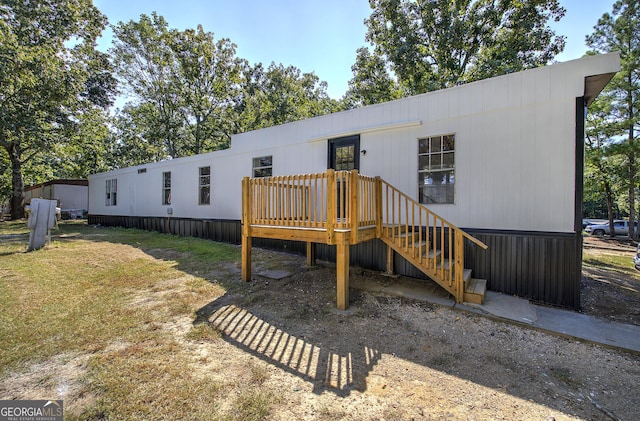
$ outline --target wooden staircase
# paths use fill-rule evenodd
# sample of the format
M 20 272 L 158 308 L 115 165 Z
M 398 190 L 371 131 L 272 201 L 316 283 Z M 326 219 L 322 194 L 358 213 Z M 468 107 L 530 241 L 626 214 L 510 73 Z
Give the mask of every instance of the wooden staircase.
M 396 252 L 427 276 L 453 295 L 457 302 L 466 302 L 483 305 L 487 284 L 486 280 L 472 278 L 472 270 L 464 267 L 464 240 L 467 239 L 486 250 L 486 245 L 457 227 L 445 220 L 385 181 L 381 180 L 381 194 L 384 205 L 383 214 L 384 221 L 379 238 L 388 246 L 389 253 Z M 393 256 L 388 254 L 387 261 L 387 269 L 393 266 Z
M 456 302 L 483 303 L 486 290 L 486 280 L 472 278 L 472 270 L 464 268 L 464 245 L 466 240 L 486 250 L 485 244 L 444 219 L 380 178 L 363 176 L 356 171 L 339 171 L 329 170 L 325 173 L 243 179 L 242 250 L 242 276 L 245 281 L 251 280 L 251 237 L 307 241 L 307 262 L 312 265 L 315 259 L 315 243 L 322 243 L 336 246 L 337 307 L 344 310 L 348 305 L 349 245 L 378 238 L 387 245 L 387 272 L 393 272 L 394 253 L 397 253 L 455 297 Z
M 411 234 L 402 233 L 398 237 L 383 235 L 380 238 L 389 248 L 400 255 L 418 269 L 431 279 L 437 283 L 455 297 L 458 292 L 450 280 L 455 279 L 455 265 L 452 272 L 450 261 L 445 258 L 443 263 L 443 255 L 442 250 L 438 249 L 432 250 L 426 238 L 420 240 L 416 243 L 408 243 L 414 239 Z M 472 269 L 465 268 L 462 275 L 463 285 L 463 302 L 483 305 L 486 291 L 487 281 L 483 279 L 472 278 Z M 387 268 L 392 268 L 392 261 L 393 257 L 391 255 L 387 264 Z

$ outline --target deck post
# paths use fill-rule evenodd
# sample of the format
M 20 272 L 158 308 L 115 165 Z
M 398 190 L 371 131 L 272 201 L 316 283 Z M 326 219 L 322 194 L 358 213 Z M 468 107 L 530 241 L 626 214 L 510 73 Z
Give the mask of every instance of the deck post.
M 252 242 L 250 226 L 251 222 L 250 213 L 251 206 L 250 199 L 251 198 L 250 191 L 251 187 L 249 177 L 244 177 L 242 181 L 242 245 L 241 249 L 242 271 L 242 279 L 245 281 L 251 281 L 251 252 Z
M 336 199 L 337 193 L 335 173 L 334 169 L 327 169 L 327 184 L 326 191 L 327 189 L 326 211 L 326 218 L 327 244 L 331 245 L 335 244 L 334 233 L 336 214 L 336 208 L 337 204 Z
M 360 202 L 359 183 L 359 179 L 358 170 L 354 169 L 351 172 L 351 184 L 350 188 L 351 192 L 350 203 L 350 214 L 349 216 L 351 220 L 351 235 L 350 244 L 356 244 L 357 242 L 359 221 L 358 221 Z
M 382 185 L 380 176 L 375 176 L 374 193 L 375 210 L 376 226 L 376 238 L 381 238 L 382 234 Z
M 316 247 L 315 243 L 311 242 L 307 242 L 306 245 L 306 254 L 307 266 L 315 266 L 316 264 Z
M 455 255 L 455 277 L 456 299 L 457 303 L 462 303 L 464 299 L 464 240 L 462 232 L 459 229 L 455 229 L 455 247 L 454 251 Z
M 386 272 L 384 272 L 388 275 L 393 275 L 394 271 L 394 251 L 388 244 L 387 246 L 386 267 Z
M 339 310 L 345 310 L 348 308 L 349 298 L 349 259 L 350 247 L 348 238 L 341 238 L 336 245 L 336 289 L 337 293 L 336 298 L 336 305 Z

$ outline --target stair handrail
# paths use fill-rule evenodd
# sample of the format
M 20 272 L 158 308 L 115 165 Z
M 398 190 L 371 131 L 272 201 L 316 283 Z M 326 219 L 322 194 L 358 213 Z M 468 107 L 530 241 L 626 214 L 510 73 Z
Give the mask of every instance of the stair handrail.
M 386 229 L 380 231 L 380 239 L 385 232 L 388 244 L 402 251 L 411 262 L 430 276 L 455 296 L 456 302 L 460 303 L 464 301 L 464 238 L 485 250 L 489 247 L 484 243 L 429 209 L 386 181 L 379 179 L 380 203 L 385 197 L 385 215 L 380 214 L 379 218 L 387 220 Z M 448 233 L 448 257 L 443 251 L 445 244 L 445 228 Z M 426 243 L 426 253 L 423 259 L 422 250 L 422 241 Z M 438 240 L 437 232 L 440 228 L 440 250 L 437 246 Z M 402 236 L 400 232 L 404 226 L 405 232 Z M 426 227 L 425 236 L 422 230 L 422 226 Z M 396 195 L 398 199 L 397 210 L 395 200 Z M 433 243 L 433 249 L 430 244 L 430 237 Z M 416 235 L 415 227 L 419 227 Z M 418 217 L 416 222 L 416 210 Z M 403 215 L 405 220 L 402 224 Z M 416 239 L 418 245 L 416 249 Z M 432 232 L 430 236 L 430 227 Z
M 411 197 L 383 179 L 380 179 L 380 182 L 384 185 L 386 185 L 403 196 L 413 205 L 417 207 L 425 210 L 429 213 L 435 215 L 447 225 L 456 231 L 460 231 L 464 238 L 465 238 L 474 243 L 480 247 L 485 250 L 489 247 L 481 241 L 455 225 L 447 220 L 441 217 L 431 210 Z

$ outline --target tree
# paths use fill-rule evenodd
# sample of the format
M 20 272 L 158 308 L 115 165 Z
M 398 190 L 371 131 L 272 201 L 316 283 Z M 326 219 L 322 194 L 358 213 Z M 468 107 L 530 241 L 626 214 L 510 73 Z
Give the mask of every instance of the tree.
M 590 108 L 586 123 L 585 168 L 585 191 L 593 191 L 600 195 L 604 193 L 609 224 L 609 235 L 615 238 L 614 219 L 614 206 L 620 179 L 619 175 L 620 159 L 617 153 L 615 146 L 611 140 L 611 133 L 610 128 L 606 123 L 610 110 L 611 101 L 604 94 L 599 100 L 593 103 Z
M 170 45 L 170 31 L 166 20 L 154 12 L 151 17 L 143 14 L 138 22 L 118 23 L 114 28 L 113 46 L 111 52 L 115 65 L 116 73 L 129 96 L 133 98 L 132 106 L 139 106 L 146 112 L 142 114 L 138 113 L 138 117 L 146 117 L 146 130 L 140 127 L 141 131 L 145 131 L 147 140 L 152 144 L 163 144 L 169 157 L 177 157 L 182 155 L 181 147 L 184 140 L 182 119 L 179 108 L 178 77 L 178 65 Z
M 327 83 L 321 80 L 313 73 L 304 73 L 297 67 L 272 64 L 265 70 L 263 64 L 259 63 L 245 72 L 245 86 L 242 100 L 237 109 L 239 117 L 237 128 L 239 132 L 278 125 L 326 114 L 339 110 L 340 106 L 338 102 L 328 97 L 327 90 Z
M 116 164 L 114 157 L 114 152 L 117 146 L 115 139 L 110 131 L 111 119 L 103 110 L 95 108 L 78 115 L 77 129 L 62 142 L 56 144 L 52 149 L 48 166 L 52 169 L 54 178 L 86 178 L 93 173 L 108 171 L 114 169 Z
M 232 127 L 230 113 L 240 100 L 242 84 L 242 71 L 246 69 L 246 61 L 236 57 L 236 45 L 226 38 L 215 42 L 213 33 L 204 31 L 200 24 L 196 30 L 188 29 L 181 32 L 173 31 L 170 38 L 170 44 L 178 64 L 179 78 L 177 82 L 179 107 L 188 136 L 186 149 L 188 154 L 198 154 L 204 151 L 223 149 L 229 146 Z
M 6 149 L 0 147 L 0 212 L 2 212 L 3 207 L 10 202 L 12 189 L 11 186 L 11 165 Z
M 140 131 L 145 133 L 145 139 L 152 145 L 164 144 L 167 156 L 174 157 L 186 156 L 228 147 L 233 128 L 233 111 L 241 99 L 243 71 L 247 68 L 246 61 L 236 57 L 236 46 L 227 39 L 215 41 L 213 33 L 204 31 L 202 27 L 180 31 L 170 28 L 163 17 L 153 13 L 151 17 L 142 14 L 139 22 L 119 23 L 114 30 L 114 46 L 112 50 L 117 66 L 117 73 L 134 100 L 129 105 L 129 112 L 133 112 L 133 107 L 140 107 L 135 112 Z
M 113 136 L 118 140 L 117 145 L 113 152 L 114 167 L 119 168 L 138 165 L 150 162 L 157 162 L 169 158 L 165 145 L 155 131 L 156 127 L 148 121 L 153 121 L 153 117 L 148 116 L 156 111 L 152 104 L 141 104 L 136 106 L 130 105 L 125 106 L 118 114 L 115 119 Z
M 95 41 L 106 24 L 106 18 L 95 8 L 90 0 L 42 0 L 26 2 L 22 0 L 4 0 L 0 8 L 0 145 L 5 151 L 11 167 L 11 216 L 16 219 L 24 216 L 23 202 L 24 194 L 23 166 L 32 159 L 45 154 L 77 127 L 77 114 L 94 102 L 107 104 L 113 93 L 108 91 L 114 86 L 106 77 L 100 82 L 98 75 L 109 76 L 101 71 L 104 66 L 104 57 L 97 55 L 94 49 Z
M 404 95 L 398 84 L 390 75 L 387 64 L 382 57 L 371 53 L 369 49 L 365 47 L 361 47 L 357 51 L 356 63 L 351 68 L 354 76 L 349 82 L 349 87 L 343 99 L 347 108 L 351 108 L 375 104 L 400 98 Z
M 596 100 L 598 102 L 607 102 L 610 110 L 607 119 L 600 122 L 597 128 L 607 134 L 616 154 L 624 158 L 626 176 L 624 180 L 627 190 L 630 222 L 635 219 L 636 190 L 638 186 L 638 158 L 640 154 L 640 146 L 638 140 L 640 120 L 640 5 L 637 0 L 620 0 L 613 4 L 612 14 L 606 13 L 600 18 L 594 29 L 594 33 L 586 38 L 587 45 L 591 48 L 591 54 L 618 51 L 621 55 L 621 69 Z M 629 238 L 635 238 L 636 234 L 632 223 L 630 223 Z
M 327 85 L 312 73 L 303 73 L 295 67 L 271 64 L 266 71 L 261 64 L 251 67 L 247 61 L 236 56 L 236 45 L 227 39 L 214 40 L 214 33 L 204 31 L 203 26 L 182 31 L 170 29 L 165 19 L 154 13 L 150 16 L 141 15 L 139 22 L 120 23 L 114 27 L 114 46 L 112 50 L 118 74 L 132 100 L 118 117 L 117 127 L 127 133 L 120 151 L 134 153 L 133 145 L 143 146 L 142 152 L 127 162 L 136 162 L 143 157 L 177 157 L 228 148 L 232 134 L 320 115 L 339 109 L 339 104 L 329 98 L 326 92 Z M 138 135 L 134 136 L 130 129 L 135 125 Z M 119 156 L 119 163 L 126 160 L 124 156 Z M 157 150 L 160 145 L 164 152 Z
M 369 0 L 373 12 L 365 22 L 368 29 L 366 39 L 374 48 L 374 55 L 388 63 L 405 93 L 411 95 L 440 89 L 475 80 L 548 64 L 564 47 L 564 37 L 556 36 L 548 25 L 549 20 L 559 21 L 565 12 L 557 0 L 458 0 Z

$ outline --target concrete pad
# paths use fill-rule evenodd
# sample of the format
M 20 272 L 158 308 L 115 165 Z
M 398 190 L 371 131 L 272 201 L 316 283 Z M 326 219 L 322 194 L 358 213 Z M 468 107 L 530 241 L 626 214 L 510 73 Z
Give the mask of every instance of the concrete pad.
M 266 270 L 264 271 L 260 271 L 256 274 L 259 276 L 275 280 L 279 280 L 288 277 L 292 275 L 292 273 L 288 271 L 284 270 Z
M 534 324 L 537 320 L 537 316 L 536 307 L 531 304 L 528 300 L 521 298 L 491 291 L 487 291 L 485 297 L 483 305 L 468 303 L 464 303 L 464 306 L 471 307 L 498 317 L 528 324 Z
M 483 305 L 479 305 L 470 303 L 456 304 L 452 296 L 434 282 L 402 277 L 379 280 L 361 277 L 350 284 L 352 287 L 370 292 L 415 299 L 456 308 L 460 310 L 514 322 L 544 331 L 562 336 L 599 344 L 628 351 L 640 353 L 640 326 L 611 322 L 568 310 L 531 304 L 527 299 L 520 298 L 491 291 L 487 291 Z
M 640 326 L 607 321 L 575 312 L 540 306 L 537 307 L 538 321 L 533 325 L 539 328 L 545 330 L 558 333 L 564 336 L 576 338 L 617 348 L 638 352 L 640 352 Z

